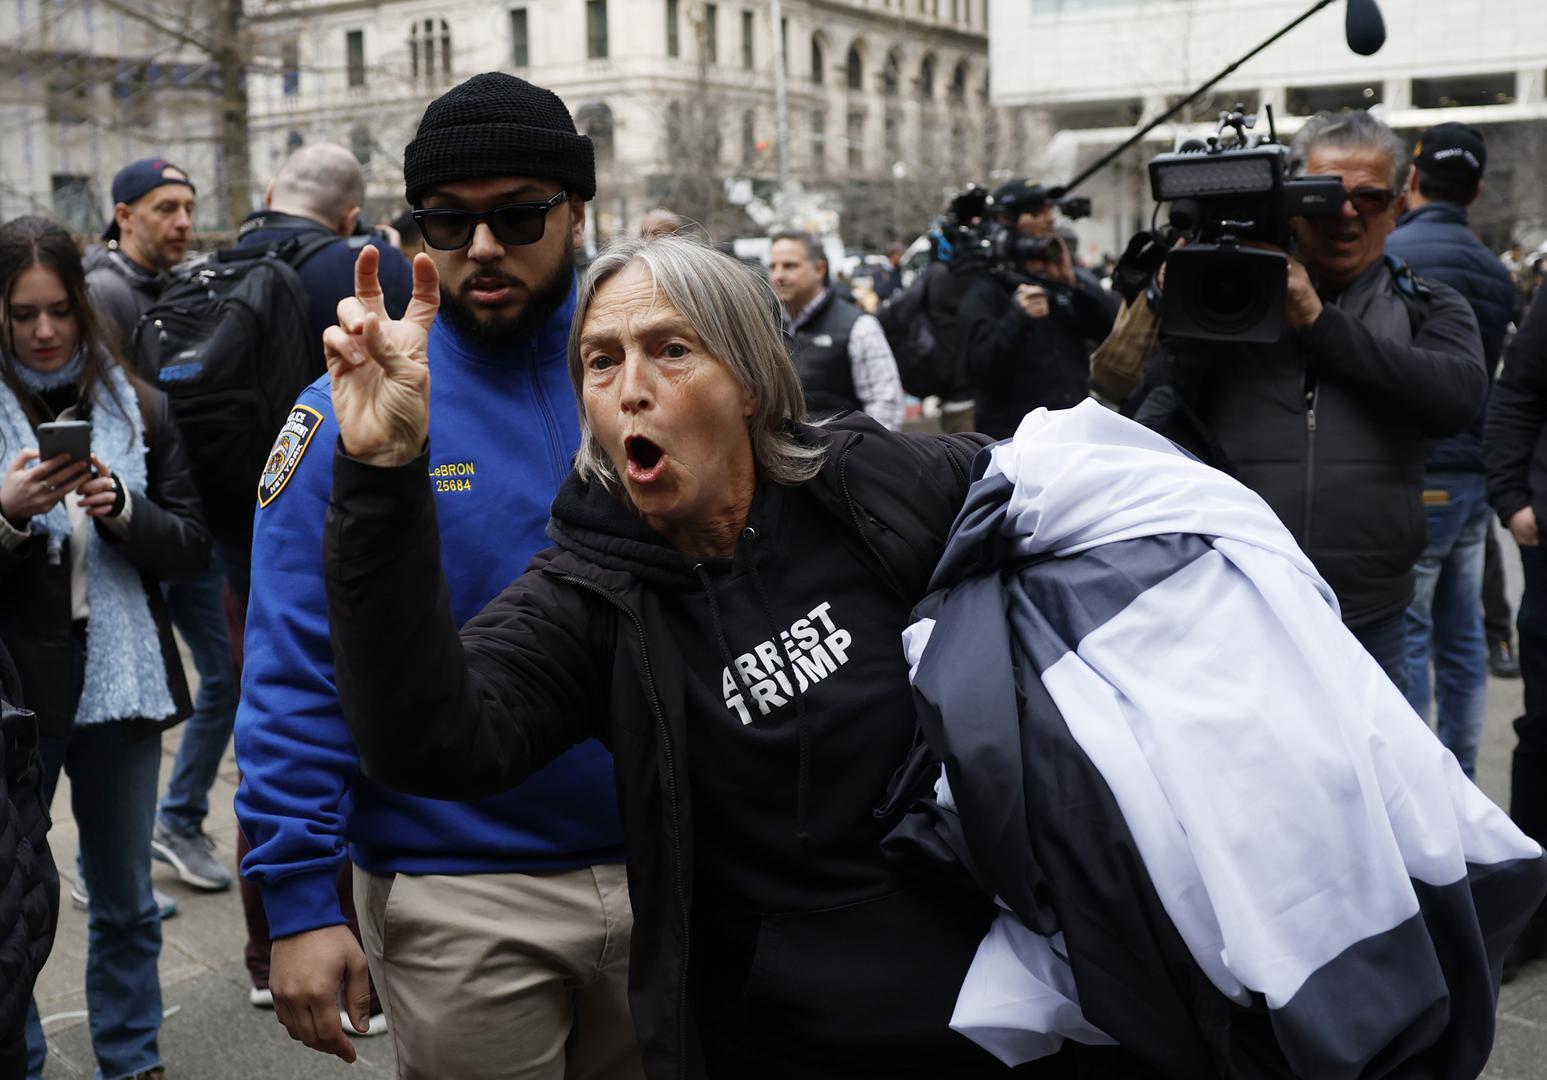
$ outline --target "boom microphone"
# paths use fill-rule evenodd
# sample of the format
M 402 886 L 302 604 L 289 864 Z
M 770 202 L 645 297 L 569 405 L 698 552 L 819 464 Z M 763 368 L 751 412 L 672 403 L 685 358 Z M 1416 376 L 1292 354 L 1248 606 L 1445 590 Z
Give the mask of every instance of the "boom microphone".
M 1345 21 L 1345 36 L 1350 49 L 1358 55 L 1371 56 L 1383 46 L 1386 36 L 1383 19 L 1375 0 L 1348 0 Z

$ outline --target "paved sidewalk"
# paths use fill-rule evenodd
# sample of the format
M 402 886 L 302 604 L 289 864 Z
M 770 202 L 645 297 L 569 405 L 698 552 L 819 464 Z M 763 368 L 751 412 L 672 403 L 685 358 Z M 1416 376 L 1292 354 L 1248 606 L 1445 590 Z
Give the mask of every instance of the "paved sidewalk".
M 241 956 L 245 933 L 237 891 L 202 895 L 183 885 L 168 866 L 153 862 L 153 882 L 179 900 L 180 914 L 165 924 L 160 970 L 167 1016 L 160 1043 L 170 1080 L 301 1080 L 314 1077 L 393 1076 L 395 1072 L 390 1036 L 355 1040 L 360 1059 L 351 1067 L 292 1042 L 270 1012 L 247 1003 L 248 982 Z M 51 1045 L 45 1080 L 93 1076 L 94 1067 L 84 1015 L 83 974 L 87 917 L 70 906 L 67 887 L 74 874 L 76 830 L 69 808 L 68 779 L 63 779 L 54 803 L 55 822 L 51 837 L 65 892 L 57 943 L 37 990 Z M 1516 982 L 1502 989 L 1495 1051 L 1484 1076 L 1488 1080 L 1537 1080 L 1547 1074 L 1547 964 L 1528 967 Z M 1509 721 L 1521 711 L 1520 681 L 1490 681 L 1487 723 L 1479 768 L 1481 786 L 1495 801 L 1507 801 L 1512 733 Z M 234 870 L 235 820 L 231 805 L 238 775 L 229 754 L 211 796 L 212 812 L 207 828 L 226 864 Z M 170 773 L 179 738 L 176 728 L 164 738 L 163 782 Z M 1518 567 L 1512 566 L 1513 594 L 1518 595 Z M 1506 543 L 1509 558 L 1514 561 L 1513 544 Z

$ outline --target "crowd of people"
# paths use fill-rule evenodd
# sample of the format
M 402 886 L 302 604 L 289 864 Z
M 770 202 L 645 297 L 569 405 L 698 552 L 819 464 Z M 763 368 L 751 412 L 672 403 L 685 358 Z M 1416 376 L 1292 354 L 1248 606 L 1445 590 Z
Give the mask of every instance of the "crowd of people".
M 1002 911 L 1038 870 L 996 895 L 969 856 L 931 874 L 894 850 L 921 799 L 952 821 L 935 745 L 923 736 L 903 636 L 932 592 L 992 443 L 1032 436 L 1045 411 L 1087 417 L 1091 396 L 1259 496 L 1291 562 L 1323 583 L 1349 636 L 1434 730 L 1461 777 L 1474 777 L 1490 671 L 1525 679 L 1508 812 L 1525 837 L 1547 842 L 1547 570 L 1536 515 L 1547 512 L 1547 303 L 1522 307 L 1516 277 L 1467 227 L 1487 166 L 1484 136 L 1460 123 L 1431 128 L 1413 149 L 1367 112 L 1316 115 L 1293 140 L 1292 170 L 1340 177 L 1348 198 L 1336 216 L 1296 220 L 1281 342 L 1264 346 L 1167 334 L 1163 271 L 1120 299 L 1061 240 L 1053 191 L 1024 179 L 1001 186 L 986 211 L 1037 255 L 1005 264 L 937 238 L 929 265 L 909 280 L 898 244 L 858 300 L 832 274 L 819 236 L 777 231 L 762 276 L 693 237 L 691 223 L 658 209 L 576 274 L 596 182 L 593 149 L 556 94 L 506 74 L 478 74 L 430 102 L 402 159 L 408 211 L 385 231 L 363 227 L 364 174 L 342 146 L 303 145 L 281 165 L 229 252 L 187 261 L 199 179 L 161 158 L 130 163 L 113 179 L 113 221 L 84 254 L 62 226 L 30 216 L 0 225 L 0 689 L 0 1078 L 40 1079 L 48 1046 L 29 993 L 55 932 L 61 881 L 46 844 L 47 810 L 64 772 L 81 841 L 70 893 L 88 915 L 87 1008 L 100 1077 L 161 1078 L 160 927 L 177 905 L 151 887 L 152 859 L 201 892 L 229 890 L 238 865 L 251 1000 L 311 1049 L 353 1062 L 354 1039 L 389 1032 L 400 1078 L 1180 1076 L 1144 1039 L 1088 1029 L 1014 1062 L 952 1029 L 959 992 Z M 209 487 L 229 443 L 179 384 L 201 373 L 154 357 L 169 289 L 271 257 L 289 268 L 266 288 L 299 288 L 303 348 L 247 513 L 232 527 Z M 1495 980 L 1547 955 L 1547 917 L 1533 867 L 1503 900 L 1477 904 L 1476 980 L 1453 955 L 1434 992 L 1467 996 L 1448 1019 L 1413 1023 L 1369 1053 L 1485 1057 Z M 1195 983 L 1198 1054 L 1227 1076 L 1245 1052 L 1271 1075 L 1296 1075 L 1315 1038 L 1265 1035 L 1251 1004 Z M 203 831 L 217 768 L 235 737 L 239 850 L 224 854 Z M 1519 543 L 1525 573 L 1516 657 L 1493 518 Z M 939 433 L 904 434 L 908 395 L 934 398 Z M 181 723 L 181 746 L 162 790 L 161 734 Z M 53 448 L 89 421 L 86 451 Z M 198 676 L 191 695 L 174 629 Z

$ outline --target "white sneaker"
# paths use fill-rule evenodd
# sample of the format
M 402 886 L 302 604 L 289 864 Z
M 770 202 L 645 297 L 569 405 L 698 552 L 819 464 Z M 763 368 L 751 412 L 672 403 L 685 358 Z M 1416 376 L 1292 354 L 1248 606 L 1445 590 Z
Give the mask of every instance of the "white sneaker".
M 273 995 L 271 989 L 252 987 L 249 992 L 248 998 L 251 1005 L 258 1008 L 274 1009 Z
M 387 1022 L 384 1012 L 373 1013 L 369 1018 L 367 1030 L 363 1032 L 356 1030 L 347 1012 L 341 1010 L 340 1017 L 343 1030 L 345 1035 L 365 1038 L 374 1037 L 384 1034 L 388 1028 Z

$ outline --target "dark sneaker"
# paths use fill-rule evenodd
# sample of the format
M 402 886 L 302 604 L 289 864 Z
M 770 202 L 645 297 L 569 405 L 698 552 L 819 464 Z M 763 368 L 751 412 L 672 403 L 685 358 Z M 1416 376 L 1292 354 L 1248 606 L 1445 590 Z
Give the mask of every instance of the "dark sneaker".
M 201 831 L 190 835 L 175 833 L 158 822 L 154 828 L 151 844 L 153 858 L 171 865 L 185 883 L 204 891 L 223 891 L 231 885 L 231 873 L 213 856 L 214 842 Z
M 178 906 L 175 899 L 157 889 L 153 889 L 153 897 L 163 921 L 173 918 L 178 914 Z M 77 881 L 72 884 L 70 891 L 72 906 L 77 911 L 87 911 L 89 907 L 89 896 L 83 882 Z
M 1518 658 L 1509 641 L 1490 641 L 1489 646 L 1489 670 L 1496 678 L 1520 678 L 1521 672 Z

